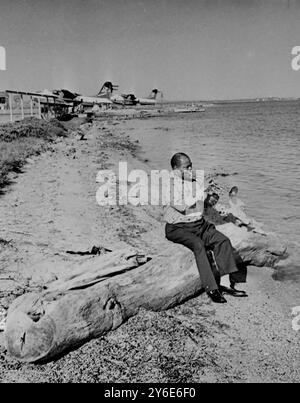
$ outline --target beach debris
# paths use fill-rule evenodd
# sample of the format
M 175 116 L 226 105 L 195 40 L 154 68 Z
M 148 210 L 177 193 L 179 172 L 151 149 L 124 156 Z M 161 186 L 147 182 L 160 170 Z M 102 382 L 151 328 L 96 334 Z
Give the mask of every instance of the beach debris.
M 154 127 L 153 130 L 156 130 L 167 131 L 171 130 L 171 128 L 162 126 L 157 126 L 159 127 Z
M 113 251 L 109 249 L 102 246 L 96 246 L 94 245 L 91 249 L 90 251 L 77 251 L 67 250 L 66 253 L 71 254 L 75 254 L 83 256 L 84 255 L 98 255 L 103 254 L 108 252 L 112 252 Z
M 70 146 L 66 147 L 65 151 L 65 155 L 67 156 L 71 156 L 75 154 L 76 154 L 76 148 L 73 146 Z
M 216 177 L 220 176 L 221 177 L 225 177 L 238 175 L 238 172 L 229 173 L 223 172 L 217 172 L 212 174 L 214 175 L 212 176 Z
M 81 124 L 79 130 L 83 132 L 88 132 L 92 126 L 92 123 L 90 122 L 85 123 Z
M 0 237 L 0 247 L 12 246 L 12 239 L 10 240 L 9 241 Z
M 81 133 L 78 133 L 78 138 L 79 136 L 78 140 L 81 141 L 85 140 L 86 142 L 87 138 L 85 136 L 85 134 L 83 133 L 79 134 Z
M 138 313 L 141 308 L 156 311 L 165 310 L 180 304 L 199 294 L 202 288 L 193 253 L 181 245 L 175 245 L 163 239 L 160 244 L 160 252 L 152 258 L 130 247 L 109 252 L 80 263 L 70 274 L 48 284 L 46 290 L 24 294 L 15 300 L 9 308 L 6 321 L 5 338 L 9 354 L 22 362 L 45 362 L 76 348 L 89 340 L 107 334 Z M 242 259 L 250 265 L 275 267 L 279 259 L 286 255 L 286 246 L 272 234 L 265 237 L 248 232 L 230 223 L 218 226 L 218 230 L 228 236 Z M 140 260 L 142 254 L 142 265 Z
M 31 236 L 33 234 L 28 232 L 23 231 L 9 230 L 7 230 L 8 232 L 18 234 Z
M 81 140 L 87 140 L 86 136 L 85 138 L 85 134 L 82 130 L 78 129 L 76 130 L 75 130 L 71 132 L 71 136 L 76 138 L 76 139 L 80 141 Z

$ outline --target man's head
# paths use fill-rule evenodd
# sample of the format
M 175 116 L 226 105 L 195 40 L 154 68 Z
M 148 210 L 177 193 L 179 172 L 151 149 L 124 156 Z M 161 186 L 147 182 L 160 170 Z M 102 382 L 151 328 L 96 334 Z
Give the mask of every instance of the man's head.
M 180 152 L 175 154 L 174 154 L 170 161 L 172 169 L 180 171 L 183 174 L 187 172 L 185 171 L 192 171 L 192 164 L 191 160 L 187 154 Z

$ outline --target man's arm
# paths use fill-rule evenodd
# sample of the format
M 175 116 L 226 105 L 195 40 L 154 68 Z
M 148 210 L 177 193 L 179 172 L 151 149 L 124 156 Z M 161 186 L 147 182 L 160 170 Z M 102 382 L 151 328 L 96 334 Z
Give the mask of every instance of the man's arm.
M 164 219 L 164 221 L 171 223 L 175 222 L 179 222 L 182 221 L 185 216 L 185 214 L 179 211 L 173 207 L 169 205 L 167 206 L 165 206 L 163 215 Z
M 179 204 L 175 204 L 171 202 L 169 203 L 171 204 L 167 207 L 170 207 L 174 209 L 179 212 L 179 213 L 184 214 L 189 207 L 189 205 L 188 207 L 185 203 Z

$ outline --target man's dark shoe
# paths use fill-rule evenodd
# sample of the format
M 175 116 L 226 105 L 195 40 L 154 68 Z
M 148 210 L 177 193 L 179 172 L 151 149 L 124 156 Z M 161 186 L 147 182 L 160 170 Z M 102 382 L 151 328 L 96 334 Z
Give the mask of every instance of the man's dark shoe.
M 227 301 L 222 295 L 219 290 L 213 290 L 211 291 L 207 291 L 207 295 L 210 297 L 213 302 L 218 303 L 226 303 Z
M 240 293 L 244 293 L 246 296 L 247 294 L 245 291 L 239 290 L 236 289 L 235 286 L 236 283 L 234 282 L 230 282 L 230 287 L 231 289 Z
M 245 291 L 241 291 L 231 287 L 231 288 L 224 286 L 220 285 L 219 289 L 221 293 L 225 293 L 231 295 L 235 297 L 248 297 L 248 296 Z

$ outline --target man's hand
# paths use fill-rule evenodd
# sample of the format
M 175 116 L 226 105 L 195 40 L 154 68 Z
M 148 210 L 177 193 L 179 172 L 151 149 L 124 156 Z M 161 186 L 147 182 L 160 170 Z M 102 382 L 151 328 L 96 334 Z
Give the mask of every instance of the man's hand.
M 186 169 L 183 173 L 183 179 L 187 181 L 191 182 L 196 180 L 196 172 L 188 169 Z

